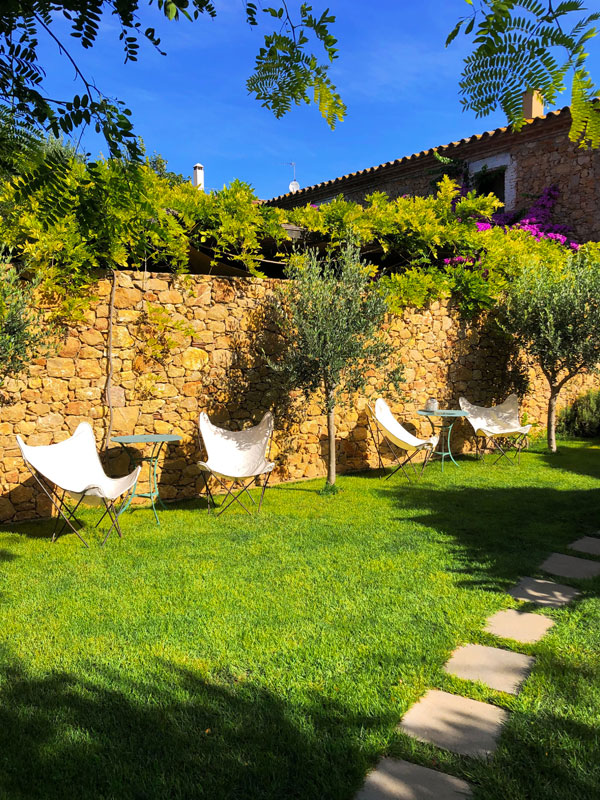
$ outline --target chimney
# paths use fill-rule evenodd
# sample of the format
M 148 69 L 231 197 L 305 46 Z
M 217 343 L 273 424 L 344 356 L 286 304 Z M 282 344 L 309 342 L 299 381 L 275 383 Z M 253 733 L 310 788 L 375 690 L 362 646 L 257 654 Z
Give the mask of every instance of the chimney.
M 536 91 L 529 89 L 523 94 L 523 115 L 525 119 L 533 119 L 544 115 L 544 107 L 542 98 L 538 91 Z
M 196 163 L 193 168 L 192 185 L 199 189 L 200 191 L 204 191 L 204 168 L 202 164 Z

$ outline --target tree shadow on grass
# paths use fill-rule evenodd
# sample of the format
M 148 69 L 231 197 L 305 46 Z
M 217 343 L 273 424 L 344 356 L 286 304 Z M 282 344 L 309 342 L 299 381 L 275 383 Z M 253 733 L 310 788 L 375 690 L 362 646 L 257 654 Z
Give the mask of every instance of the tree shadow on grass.
M 561 652 L 548 643 L 541 645 L 534 671 L 540 679 L 533 690 L 524 687 L 525 701 L 516 700 L 502 729 L 498 749 L 490 761 L 459 756 L 418 741 L 401 732 L 390 748 L 391 755 L 464 778 L 476 788 L 475 797 L 479 800 L 565 800 L 592 800 L 597 797 L 600 784 L 600 722 L 594 712 L 598 705 L 597 685 L 600 678 L 600 665 L 596 658 L 582 659 L 583 645 Z
M 585 443 L 577 442 L 577 446 L 571 446 L 559 445 L 557 453 L 543 451 L 542 455 L 545 465 L 557 470 L 565 471 L 600 480 L 600 441 L 594 440 Z
M 452 537 L 453 543 L 453 559 L 461 565 L 455 570 L 465 575 L 458 585 L 483 587 L 495 591 L 506 591 L 519 577 L 538 574 L 541 562 L 553 551 L 564 551 L 574 538 L 597 527 L 600 489 L 562 491 L 531 486 L 490 488 L 486 487 L 429 486 L 414 483 L 402 485 L 401 490 L 391 482 L 381 484 L 377 491 L 400 510 L 402 522 L 412 521 L 427 528 L 430 536 Z M 580 582 L 556 578 L 557 581 L 599 589 L 600 580 Z
M 368 767 L 367 756 L 359 743 L 366 730 L 390 727 L 391 720 L 356 715 L 334 702 L 316 696 L 293 702 L 225 670 L 217 679 L 206 680 L 194 672 L 165 663 L 157 663 L 155 673 L 137 682 L 95 667 L 91 676 L 57 672 L 40 676 L 30 674 L 14 659 L 6 658 L 0 675 L 0 796 L 9 800 L 17 798 L 71 800 L 186 798 L 281 800 L 285 798 L 348 800 L 359 786 Z

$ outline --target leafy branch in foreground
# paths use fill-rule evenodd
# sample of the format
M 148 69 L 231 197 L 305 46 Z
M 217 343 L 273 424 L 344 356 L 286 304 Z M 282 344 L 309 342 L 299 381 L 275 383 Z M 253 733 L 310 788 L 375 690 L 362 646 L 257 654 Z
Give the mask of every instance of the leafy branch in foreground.
M 300 23 L 294 24 L 285 1 L 282 7 L 265 9 L 271 16 L 282 20 L 282 30 L 265 37 L 265 46 L 260 49 L 255 62 L 255 72 L 247 81 L 247 89 L 279 118 L 291 109 L 292 104 L 310 103 L 309 89 L 313 92 L 313 100 L 331 128 L 344 118 L 346 108 L 328 76 L 328 65 L 319 63 L 315 54 L 305 52 L 304 47 L 310 41 L 307 32 L 311 31 L 324 48 L 330 63 L 337 57 L 336 40 L 330 32 L 330 25 L 335 22 L 335 17 L 325 12 L 318 18 L 312 14 L 312 7 L 304 3 L 300 9 Z
M 473 10 L 457 22 L 446 41 L 448 46 L 460 32 L 467 36 L 473 35 L 474 51 L 465 61 L 460 87 L 463 106 L 481 116 L 486 116 L 500 106 L 517 131 L 525 124 L 521 97 L 525 90 L 537 91 L 547 105 L 554 105 L 559 94 L 565 91 L 567 76 L 572 78 L 571 106 L 572 122 L 570 138 L 584 146 L 600 147 L 600 114 L 599 91 L 587 70 L 588 44 L 597 34 L 595 24 L 600 18 L 600 12 L 587 13 L 583 0 L 565 0 L 556 4 L 551 0 L 478 0 L 476 6 L 472 0 L 465 0 Z
M 70 26 L 70 36 L 85 49 L 92 48 L 98 40 L 103 15 L 109 15 L 116 23 L 126 62 L 137 62 L 141 41 L 147 42 L 163 55 L 158 34 L 154 27 L 143 27 L 139 14 L 140 6 L 152 6 L 151 0 L 10 0 L 5 0 L 0 18 L 0 103 L 17 119 L 28 125 L 39 127 L 57 137 L 62 134 L 70 135 L 90 124 L 105 138 L 111 157 L 140 160 L 141 152 L 130 118 L 131 113 L 122 100 L 107 97 L 99 86 L 84 73 L 67 43 L 58 35 L 56 23 L 61 14 Z M 280 30 L 267 34 L 256 61 L 255 73 L 248 81 L 248 89 L 280 118 L 293 104 L 308 101 L 308 90 L 313 89 L 315 103 L 332 128 L 344 114 L 345 108 L 327 74 L 329 64 L 336 56 L 335 39 L 330 32 L 334 17 L 325 12 L 318 16 L 312 15 L 312 7 L 303 2 L 298 12 L 300 21 L 295 22 L 287 3 L 283 0 L 280 5 L 263 9 L 267 14 L 281 22 Z M 41 58 L 42 48 L 49 43 L 54 46 L 72 70 L 80 90 L 72 97 L 50 97 L 45 88 L 46 72 Z M 209 0 L 157 0 L 156 6 L 169 23 L 184 19 L 195 22 L 201 14 L 214 18 L 217 14 L 215 4 Z M 246 22 L 253 26 L 259 24 L 256 4 L 243 0 L 243 10 Z M 326 63 L 321 63 L 318 56 L 307 51 L 310 33 L 325 50 Z

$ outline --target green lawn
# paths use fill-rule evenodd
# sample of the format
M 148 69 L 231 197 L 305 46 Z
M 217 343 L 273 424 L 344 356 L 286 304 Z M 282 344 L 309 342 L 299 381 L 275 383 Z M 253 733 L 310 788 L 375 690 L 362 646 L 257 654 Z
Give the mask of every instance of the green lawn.
M 48 523 L 27 523 L 0 531 L 0 798 L 10 800 L 168 798 L 226 800 L 350 800 L 379 756 L 389 754 L 448 771 L 472 782 L 478 800 L 593 800 L 600 792 L 600 580 L 581 582 L 582 595 L 568 607 L 547 612 L 558 623 L 541 643 L 528 647 L 502 640 L 501 646 L 536 655 L 534 671 L 517 698 L 446 676 L 441 667 L 459 643 L 499 643 L 482 631 L 485 618 L 501 608 L 518 606 L 505 592 L 522 575 L 538 575 L 537 567 L 551 551 L 565 552 L 570 540 L 600 529 L 600 446 L 569 442 L 556 457 L 529 451 L 516 468 L 463 460 L 460 467 L 432 465 L 421 482 L 410 484 L 399 474 L 385 483 L 374 473 L 340 478 L 338 496 L 319 497 L 320 481 L 269 488 L 260 518 L 229 511 L 220 519 L 207 516 L 203 502 L 170 506 L 157 527 L 145 508 L 123 515 L 124 539 L 112 535 L 103 549 L 97 532 L 87 528 L 88 550 L 71 534 L 50 545 Z M 413 741 L 395 730 L 402 714 L 431 686 L 492 702 L 513 711 L 494 759 L 488 764 L 452 755 Z

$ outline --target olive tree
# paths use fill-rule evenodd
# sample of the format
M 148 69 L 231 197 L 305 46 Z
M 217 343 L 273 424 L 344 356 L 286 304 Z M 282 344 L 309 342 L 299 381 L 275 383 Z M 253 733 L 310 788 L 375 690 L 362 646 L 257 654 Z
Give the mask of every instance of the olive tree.
M 335 410 L 342 393 L 353 393 L 364 387 L 369 371 L 376 369 L 387 373 L 391 383 L 397 384 L 401 375 L 401 367 L 391 367 L 394 350 L 386 339 L 382 328 L 387 310 L 386 298 L 377 283 L 372 280 L 372 269 L 361 261 L 359 249 L 350 244 L 342 247 L 338 254 L 321 259 L 316 251 L 292 257 L 286 271 L 287 281 L 275 296 L 275 316 L 282 342 L 279 358 L 269 360 L 270 366 L 284 376 L 289 387 L 310 391 L 320 390 L 327 419 L 329 451 L 327 485 L 334 486 L 336 478 L 336 443 Z
M 550 391 L 547 415 L 547 445 L 552 452 L 556 451 L 555 425 L 557 400 L 560 392 L 567 382 L 580 373 L 594 370 L 600 362 L 600 256 L 581 252 L 568 257 L 562 270 L 547 265 L 525 266 L 508 291 L 501 319 L 501 325 L 538 364 L 547 380 Z

